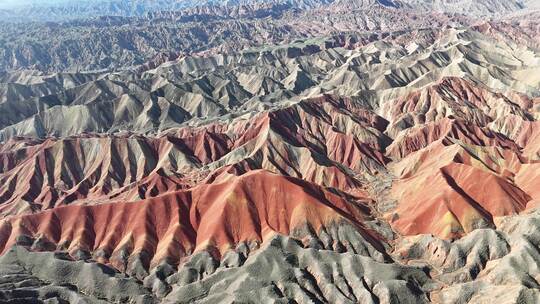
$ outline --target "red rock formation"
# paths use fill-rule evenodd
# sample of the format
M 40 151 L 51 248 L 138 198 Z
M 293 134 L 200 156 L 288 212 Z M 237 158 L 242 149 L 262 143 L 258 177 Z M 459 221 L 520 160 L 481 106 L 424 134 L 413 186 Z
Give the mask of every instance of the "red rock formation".
M 56 140 L 11 142 L 2 147 L 0 177 L 1 184 L 0 191 L 1 211 L 4 215 L 20 213 L 19 207 L 28 208 L 34 211 L 48 209 L 60 204 L 64 204 L 79 200 L 101 200 L 117 197 L 123 192 L 134 190 L 124 199 L 140 197 L 154 196 L 165 191 L 182 188 L 183 183 L 180 175 L 171 173 L 175 169 L 175 159 L 185 159 L 184 166 L 197 167 L 198 161 L 191 155 L 185 144 L 172 142 L 165 139 L 149 138 L 137 136 L 105 136 L 93 135 Z
M 414 152 L 426 147 L 433 142 L 439 140 L 450 143 L 454 140 L 458 140 L 464 143 L 469 144 L 483 146 L 495 146 L 515 151 L 519 150 L 518 145 L 511 140 L 502 135 L 487 128 L 482 128 L 461 119 L 456 120 L 447 118 L 408 129 L 402 132 L 387 149 L 387 155 L 397 159 L 402 158 Z
M 156 196 L 168 191 L 182 189 L 206 179 L 207 174 L 223 167 L 231 168 L 238 174 L 257 169 L 264 169 L 290 176 L 301 178 L 321 185 L 355 193 L 361 189 L 359 181 L 346 170 L 352 170 L 356 173 L 373 172 L 382 169 L 387 160 L 382 153 L 385 137 L 382 132 L 386 126 L 386 120 L 358 106 L 351 100 L 328 95 L 320 98 L 306 100 L 287 108 L 257 115 L 248 120 L 238 120 L 231 124 L 218 123 L 196 128 L 183 128 L 169 131 L 160 136 L 143 136 L 129 133 L 111 136 L 95 134 L 88 134 L 60 139 L 33 140 L 27 139 L 12 139 L 0 147 L 0 212 L 3 216 L 39 211 L 65 204 L 98 201 L 122 200 L 129 201 Z
M 196 251 L 208 249 L 220 255 L 241 242 L 259 243 L 274 233 L 289 234 L 298 229 L 309 227 L 316 232 L 326 227 L 346 221 L 356 226 L 368 241 L 378 246 L 375 236 L 363 227 L 362 220 L 369 216 L 365 198 L 358 203 L 353 203 L 320 187 L 298 179 L 289 178 L 258 170 L 239 176 L 223 176 L 212 184 L 203 184 L 192 189 L 172 192 L 150 199 L 129 203 L 119 202 L 88 206 L 77 205 L 61 207 L 31 215 L 18 216 L 0 221 L 0 247 L 4 253 L 14 243 L 32 245 L 35 250 L 65 249 L 75 256 L 80 251 L 92 253 L 99 261 L 111 264 L 122 271 L 132 266 L 128 265 L 138 258 L 148 267 L 164 260 L 174 263 Z
M 401 234 L 410 235 L 428 233 L 444 238 L 456 238 L 477 228 L 493 225 L 494 217 L 516 214 L 524 210 L 532 197 L 513 182 L 513 172 L 524 166 L 518 154 L 501 148 L 453 145 L 448 147 L 439 141 L 425 149 L 412 154 L 397 164 L 396 170 L 403 177 L 395 183 L 392 190 L 393 195 L 398 201 L 398 206 L 391 216 L 391 223 Z M 496 155 L 501 158 L 495 160 Z
M 401 130 L 416 125 L 435 121 L 447 117 L 459 118 L 478 126 L 487 126 L 491 121 L 510 115 L 516 115 L 526 118 L 526 103 L 521 96 L 512 92 L 505 94 L 493 91 L 481 84 L 476 84 L 464 79 L 455 77 L 446 77 L 439 82 L 385 103 L 381 111 L 391 123 L 388 130 L 390 136 L 395 136 Z
M 517 173 L 515 177 L 515 183 L 524 191 L 531 196 L 532 200 L 527 204 L 527 209 L 532 209 L 540 207 L 540 163 L 536 162 L 529 164 L 524 164 Z

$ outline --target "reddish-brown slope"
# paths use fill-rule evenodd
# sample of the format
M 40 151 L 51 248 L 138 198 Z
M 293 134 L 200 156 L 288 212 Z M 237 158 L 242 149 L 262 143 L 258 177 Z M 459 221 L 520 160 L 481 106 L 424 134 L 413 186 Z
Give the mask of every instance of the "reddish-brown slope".
M 537 142 L 536 122 L 532 121 L 534 114 L 535 100 L 514 92 L 501 93 L 467 80 L 452 77 L 382 105 L 384 111 L 391 123 L 386 132 L 395 138 L 386 151 L 386 155 L 399 162 L 391 165 L 399 178 L 392 187 L 393 195 L 399 202 L 392 215 L 392 225 L 401 233 L 408 235 L 428 233 L 445 238 L 458 237 L 478 227 L 494 225 L 494 217 L 514 214 L 534 205 L 534 182 L 525 181 L 524 175 L 533 180 L 532 173 L 524 168 L 531 168 L 529 163 L 537 157 L 539 142 Z
M 381 152 L 389 142 L 388 137 L 383 134 L 388 122 L 381 117 L 365 109 L 360 103 L 348 98 L 344 98 L 331 95 L 324 95 L 318 98 L 307 99 L 294 106 L 269 113 L 271 128 L 284 137 L 296 139 L 298 144 L 325 155 L 331 160 L 342 164 L 356 171 L 372 171 L 382 167 L 387 161 Z
M 178 263 L 181 258 L 195 251 L 208 249 L 218 254 L 223 253 L 240 242 L 259 243 L 274 233 L 289 234 L 298 229 L 309 227 L 315 232 L 345 220 L 356 226 L 368 241 L 377 246 L 377 240 L 360 224 L 368 214 L 366 205 L 350 202 L 317 186 L 298 179 L 285 177 L 258 170 L 239 176 L 223 176 L 213 184 L 203 184 L 192 189 L 174 192 L 150 199 L 131 203 L 109 203 L 92 206 L 77 205 L 62 207 L 32 215 L 26 215 L 2 220 L 0 227 L 0 246 L 2 253 L 15 243 L 31 245 L 37 250 L 67 249 L 73 256 L 87 251 L 101 262 L 109 262 L 120 270 L 134 269 L 139 261 L 146 268 L 166 259 L 172 263 Z
M 540 13 L 536 10 L 531 10 L 531 12 L 527 14 L 518 14 L 504 20 L 488 21 L 490 22 L 481 23 L 472 27 L 475 30 L 493 37 L 500 41 L 505 41 L 512 40 L 519 45 L 526 45 L 535 48 L 540 48 L 540 26 L 537 21 L 540 17 Z
M 428 104 L 436 101 L 459 114 L 456 118 L 434 115 L 432 120 L 421 119 L 422 124 L 409 128 L 395 136 L 394 143 L 386 134 L 388 121 L 365 109 L 360 101 L 329 95 L 308 99 L 245 119 L 237 119 L 229 123 L 220 123 L 170 130 L 158 136 L 122 135 L 87 135 L 39 141 L 14 139 L 0 146 L 0 213 L 9 217 L 4 223 L 27 220 L 22 214 L 38 213 L 28 218 L 42 226 L 41 218 L 52 213 L 56 218 L 57 206 L 67 204 L 89 205 L 88 207 L 70 206 L 75 218 L 82 212 L 114 212 L 93 210 L 118 209 L 106 202 L 130 202 L 156 196 L 156 208 L 170 208 L 160 206 L 162 199 L 177 202 L 176 210 L 186 209 L 199 215 L 198 223 L 189 218 L 189 229 L 180 233 L 182 246 L 177 252 L 189 252 L 209 246 L 220 253 L 242 240 L 261 241 L 267 233 L 276 232 L 287 234 L 299 226 L 299 218 L 308 217 L 310 226 L 319 229 L 327 224 L 326 216 L 350 214 L 353 210 L 326 213 L 310 201 L 305 205 L 294 196 L 296 212 L 290 213 L 285 205 L 285 213 L 260 215 L 261 205 L 283 198 L 267 188 L 282 181 L 265 181 L 268 185 L 259 186 L 257 174 L 250 193 L 234 189 L 250 183 L 252 172 L 261 169 L 282 175 L 282 179 L 290 182 L 293 177 L 324 187 L 330 187 L 362 197 L 367 196 L 359 177 L 384 171 L 389 161 L 384 152 L 393 159 L 404 159 L 393 166 L 400 178 L 392 190 L 399 202 L 392 225 L 403 234 L 430 233 L 445 237 L 457 237 L 479 226 L 493 224 L 493 217 L 520 212 L 533 195 L 530 190 L 522 191 L 514 177 L 528 159 L 521 156 L 521 148 L 535 147 L 535 128 L 519 115 L 529 106 L 513 104 L 504 96 L 481 89 L 477 90 L 468 81 L 448 79 L 432 89 L 437 98 L 423 100 Z M 488 128 L 496 125 L 488 114 L 498 115 L 502 113 L 516 113 L 524 127 L 512 127 L 512 140 Z M 84 242 L 82 249 L 103 256 L 120 265 L 112 253 L 126 247 L 114 240 L 112 244 L 93 241 Z M 165 249 L 144 246 L 130 249 L 138 257 L 142 248 L 158 261 L 170 255 L 176 261 L 179 257 Z M 18 235 L 26 234 L 37 237 L 40 232 L 32 223 L 11 229 L 8 244 L 12 244 Z M 136 243 L 132 235 L 146 234 L 133 227 L 119 238 Z M 68 222 L 52 230 L 63 231 L 80 229 L 78 222 Z M 205 217 L 193 206 L 205 205 L 216 217 Z M 125 217 L 136 223 L 141 215 L 126 207 Z M 229 195 L 238 196 L 243 203 L 237 206 L 222 198 Z M 227 221 L 236 214 L 251 214 L 238 223 Z M 50 235 L 50 248 L 56 248 L 63 243 Z M 472 112 L 457 112 L 464 103 L 471 103 Z M 205 187 L 218 194 L 201 194 Z M 503 104 L 502 110 L 489 108 L 499 103 Z M 360 215 L 356 213 L 349 220 L 358 222 Z M 165 212 L 147 208 L 148 214 Z M 458 90 L 463 90 L 461 100 L 456 99 Z M 184 223 L 179 214 L 173 221 Z M 135 203 L 145 207 L 149 200 Z M 108 254 L 100 246 L 110 246 Z M 74 246 L 68 246 L 72 252 L 81 246 Z M 50 213 L 39 211 L 56 208 Z M 160 237 L 149 243 L 160 243 Z M 474 119 L 484 115 L 490 119 Z M 479 127 L 474 121 L 487 124 Z
M 199 153 L 201 160 L 193 154 L 197 147 L 197 141 L 191 138 L 156 138 L 137 136 L 111 136 L 90 135 L 63 139 L 50 139 L 34 142 L 23 140 L 9 142 L 0 148 L 0 211 L 4 214 L 15 214 L 28 209 L 33 211 L 48 209 L 60 204 L 69 203 L 80 200 L 99 200 L 122 197 L 122 199 L 130 200 L 154 196 L 160 193 L 185 187 L 181 173 L 196 169 L 204 161 L 213 154 L 221 152 L 211 150 L 221 148 L 219 142 L 207 141 L 209 156 L 204 153 Z M 202 133 L 201 137 L 208 136 Z
M 382 133 L 386 125 L 386 120 L 364 109 L 352 100 L 329 95 L 318 98 L 308 99 L 285 108 L 257 115 L 247 120 L 237 120 L 230 124 L 218 123 L 196 128 L 188 127 L 169 131 L 162 135 L 153 137 L 130 134 L 112 136 L 89 134 L 59 139 L 34 140 L 26 139 L 13 139 L 0 146 L 0 213 L 5 216 L 49 209 L 55 206 L 77 202 L 101 202 L 113 200 L 131 201 L 155 196 L 168 191 L 177 190 L 201 182 L 210 172 L 232 168 L 239 174 L 250 170 L 263 169 L 289 176 L 301 178 L 321 185 L 355 193 L 361 188 L 360 182 L 347 170 L 351 170 L 356 174 L 381 170 L 387 161 L 382 152 L 387 139 Z
M 483 85 L 474 83 L 466 79 L 454 77 L 446 77 L 439 82 L 393 100 L 384 103 L 381 111 L 391 123 L 387 132 L 393 137 L 397 135 L 399 131 L 416 125 L 435 121 L 447 117 L 453 117 L 465 120 L 479 126 L 485 126 L 492 121 L 512 114 L 523 118 L 527 116 L 526 111 L 530 103 L 521 96 L 514 93 L 504 94 L 493 91 Z
M 307 99 L 288 107 L 257 115 L 248 120 L 240 120 L 228 125 L 218 124 L 204 127 L 216 134 L 226 134 L 231 141 L 227 154 L 207 166 L 208 170 L 234 170 L 230 172 L 241 173 L 257 169 L 263 169 L 289 176 L 298 177 L 325 186 L 353 192 L 357 191 L 361 184 L 346 170 L 351 170 L 357 174 L 380 171 L 387 161 L 382 152 L 388 140 L 383 133 L 387 123 L 384 119 L 366 110 L 352 100 L 330 95 L 324 95 L 320 97 Z M 187 129 L 181 129 L 170 135 L 186 137 Z
M 238 145 L 223 159 L 209 166 L 213 169 L 232 170 L 235 174 L 261 168 L 285 175 L 296 177 L 328 187 L 332 187 L 353 193 L 359 190 L 361 185 L 351 173 L 358 174 L 374 172 L 383 169 L 387 161 L 382 152 L 387 139 L 382 133 L 386 125 L 386 121 L 380 117 L 363 109 L 351 100 L 326 95 L 319 98 L 308 99 L 286 108 L 262 114 L 251 120 L 251 127 L 241 139 L 242 145 Z
M 512 179 L 515 173 L 519 171 L 522 165 L 528 162 L 527 158 L 522 157 L 519 151 L 512 150 L 494 146 L 482 146 L 467 144 L 460 142 L 453 142 L 446 139 L 441 139 L 434 142 L 425 148 L 412 153 L 402 160 L 392 164 L 391 168 L 395 175 L 401 179 L 408 178 L 418 173 L 435 168 L 440 168 L 452 163 L 458 163 L 477 168 L 481 170 L 495 174 L 508 179 Z
M 453 139 L 469 144 L 483 146 L 495 146 L 515 151 L 519 150 L 519 146 L 511 140 L 502 135 L 487 128 L 482 128 L 461 119 L 456 120 L 447 118 L 408 129 L 401 132 L 387 149 L 387 155 L 393 158 L 402 158 L 414 152 L 426 147 L 433 142 L 441 139 L 446 142 L 451 143 Z
M 398 163 L 395 169 L 403 176 L 393 185 L 392 194 L 398 201 L 398 207 L 393 212 L 391 223 L 398 232 L 407 235 L 427 233 L 436 235 L 443 238 L 456 238 L 477 228 L 493 225 L 493 217 L 515 214 L 524 210 L 532 197 L 513 183 L 513 172 L 522 166 L 520 156 L 514 152 L 500 148 L 472 146 L 461 147 L 457 145 L 447 146 L 439 141 L 425 149 L 412 154 Z
M 532 209 L 540 207 L 540 163 L 536 162 L 535 163 L 527 164 L 522 165 L 520 169 L 517 173 L 515 177 L 515 181 L 518 186 L 524 191 L 531 196 L 532 200 L 527 204 L 527 209 Z

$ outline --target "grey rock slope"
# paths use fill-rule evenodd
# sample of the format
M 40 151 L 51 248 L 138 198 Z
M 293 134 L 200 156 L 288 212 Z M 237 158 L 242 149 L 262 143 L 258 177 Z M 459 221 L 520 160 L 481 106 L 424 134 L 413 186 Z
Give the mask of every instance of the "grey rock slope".
M 469 1 L 336 1 L 309 0 L 305 1 L 248 1 L 196 6 L 200 2 L 182 1 L 122 1 L 113 5 L 100 5 L 93 3 L 88 9 L 68 6 L 66 14 L 70 16 L 94 14 L 94 18 L 49 22 L 5 23 L 14 17 L 20 21 L 34 12 L 53 18 L 60 13 L 37 7 L 30 12 L 16 13 L 5 11 L 0 23 L 0 71 L 27 69 L 37 69 L 45 72 L 78 71 L 125 68 L 146 62 L 164 52 L 176 55 L 204 51 L 234 52 L 249 46 L 284 43 L 301 38 L 342 33 L 373 31 L 393 31 L 416 28 L 437 27 L 445 24 L 451 15 L 453 23 L 463 23 L 467 17 L 500 17 L 538 7 L 536 0 L 527 2 L 495 0 Z
M 325 93 L 354 96 L 374 109 L 383 108 L 383 102 L 447 77 L 459 77 L 466 74 L 477 82 L 503 90 L 513 89 L 524 94 L 538 95 L 537 80 L 529 78 L 523 71 L 538 69 L 538 59 L 511 42 L 500 43 L 496 52 L 485 53 L 483 47 L 497 43 L 490 37 L 469 29 L 463 28 L 441 32 L 434 30 L 408 31 L 386 36 L 341 36 L 325 39 L 311 39 L 284 46 L 261 48 L 229 55 L 199 56 L 187 56 L 150 70 L 98 74 L 64 73 L 48 76 L 20 73 L 11 74 L 0 86 L 0 110 L 10 114 L 0 117 L 0 139 L 5 140 L 15 136 L 67 136 L 88 132 L 113 132 L 127 130 L 145 133 L 156 132 L 183 125 L 198 125 L 213 121 L 224 121 L 237 116 L 251 116 L 262 110 L 283 106 L 300 99 Z M 500 61 L 513 56 L 505 64 L 512 69 L 500 79 L 494 77 Z M 419 44 L 403 45 L 402 40 L 416 38 Z M 354 42 L 367 45 L 350 50 L 348 45 Z M 378 41 L 368 42 L 378 37 L 387 37 Z M 483 58 L 481 62 L 474 58 Z
M 0 300 L 41 302 L 52 301 L 75 303 L 121 303 L 126 302 L 149 303 L 287 303 L 293 301 L 299 303 L 390 303 L 402 298 L 401 303 L 425 303 L 429 301 L 422 288 L 431 281 L 422 267 L 406 266 L 378 262 L 369 257 L 353 253 L 343 253 L 303 247 L 300 242 L 288 237 L 278 235 L 269 240 L 258 250 L 246 259 L 232 251 L 220 262 L 205 253 L 194 254 L 179 270 L 165 264 L 159 266 L 141 282 L 125 276 L 106 266 L 90 261 L 74 261 L 62 254 L 46 253 L 32 253 L 21 247 L 15 247 L 0 258 Z
M 268 2 L 287 4 L 299 7 L 313 7 L 326 2 L 322 0 L 286 1 L 236 0 L 175 0 L 171 1 L 163 0 L 121 0 L 117 1 L 105 0 L 79 0 L 75 1 L 63 0 L 41 1 L 32 0 L 16 1 L 7 0 L 0 3 L 0 12 L 5 16 L 4 21 L 15 22 L 40 21 L 61 21 L 106 16 L 121 16 L 125 17 L 138 16 L 143 16 L 150 12 L 163 11 L 174 11 L 201 6 L 233 6 L 243 4 L 258 4 Z
M 443 0 L 436 1 L 410 0 L 400 0 L 399 2 L 404 6 L 416 9 L 427 10 L 433 10 L 442 11 L 455 14 L 464 14 L 478 16 L 499 16 L 527 8 L 528 7 L 533 6 L 535 1 L 531 1 L 515 0 L 511 1 L 497 0 Z
M 239 247 L 225 256 L 221 262 L 206 253 L 195 254 L 178 269 L 166 264 L 159 265 L 142 281 L 127 277 L 106 266 L 90 261 L 74 261 L 68 255 L 49 253 L 32 253 L 21 247 L 15 247 L 0 258 L 0 300 L 9 302 L 24 301 L 40 303 L 53 300 L 72 303 L 121 303 L 126 302 L 153 303 L 380 303 L 536 303 L 540 298 L 537 279 L 540 275 L 537 264 L 540 254 L 537 244 L 540 237 L 540 214 L 536 211 L 528 214 L 504 218 L 497 230 L 479 229 L 455 243 L 425 235 L 403 238 L 395 246 L 394 263 L 382 262 L 351 252 L 341 252 L 305 247 L 293 238 L 278 235 L 264 243 L 262 247 L 246 257 L 247 248 Z
M 537 280 L 540 274 L 538 263 L 540 252 L 537 245 L 540 234 L 540 215 L 537 210 L 526 214 L 504 218 L 496 230 L 478 230 L 456 242 L 452 243 L 427 236 L 419 236 L 415 238 L 406 239 L 396 246 L 397 251 L 408 252 L 404 256 L 412 265 L 431 265 L 433 278 L 442 283 L 442 288 L 431 293 L 431 301 L 438 303 L 537 303 L 540 299 Z
M 292 42 L 296 39 L 317 36 L 326 36 L 339 33 L 374 31 L 391 31 L 415 28 L 440 27 L 449 18 L 442 16 L 430 17 L 429 13 L 405 12 L 380 6 L 372 6 L 350 10 L 342 6 L 303 11 L 298 11 L 294 6 L 270 3 L 259 6 L 215 7 L 208 7 L 176 12 L 156 12 L 143 17 L 105 17 L 83 21 L 73 21 L 61 23 L 2 24 L 0 31 L 0 71 L 9 71 L 25 69 L 35 69 L 45 72 L 102 70 L 103 69 L 120 69 L 142 64 L 165 52 L 177 56 L 187 53 L 196 53 L 204 51 L 233 53 L 248 47 Z
M 114 303 L 127 302 L 152 303 L 153 296 L 147 289 L 134 279 L 125 276 L 106 266 L 95 263 L 90 263 L 82 261 L 74 261 L 62 254 L 48 253 L 31 253 L 20 247 L 15 247 L 0 258 L 0 302 L 7 303 Z
M 288 303 L 292 301 L 299 303 L 382 303 L 394 302 L 397 298 L 402 299 L 402 303 L 424 303 L 428 300 L 422 289 L 430 280 L 422 268 L 384 264 L 367 257 L 352 253 L 340 253 L 329 251 L 304 248 L 296 241 L 287 237 L 276 236 L 257 252 L 247 259 L 241 267 L 218 267 L 215 272 L 198 281 L 186 284 L 179 280 L 188 269 L 180 269 L 179 273 L 166 280 L 173 284 L 171 292 L 164 298 L 164 302 L 188 303 L 192 302 L 203 303 L 255 303 Z

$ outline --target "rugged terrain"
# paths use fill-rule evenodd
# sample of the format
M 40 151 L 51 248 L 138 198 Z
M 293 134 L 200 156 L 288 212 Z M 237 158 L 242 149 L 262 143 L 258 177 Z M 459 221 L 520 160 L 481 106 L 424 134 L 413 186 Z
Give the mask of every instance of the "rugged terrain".
M 312 0 L 294 1 L 281 0 L 269 1 L 239 1 L 236 5 L 214 2 L 204 6 L 205 1 L 120 1 L 114 5 L 100 0 L 62 6 L 42 7 L 38 4 L 17 7 L 0 15 L 0 72 L 24 69 L 38 70 L 46 73 L 115 70 L 123 70 L 152 60 L 162 62 L 163 58 L 172 59 L 182 55 L 203 52 L 231 53 L 250 47 L 293 42 L 298 39 L 333 35 L 337 33 L 376 34 L 386 35 L 396 31 L 462 25 L 475 25 L 478 21 L 477 16 L 499 16 L 527 11 L 528 7 L 534 6 L 533 2 L 499 0 L 465 1 L 399 1 L 365 0 L 343 1 Z
M 167 11 L 146 10 L 144 14 L 117 13 L 121 16 L 35 24 L 30 30 L 12 22 L 2 33 L 12 45 L 2 49 L 15 52 L 13 45 L 28 46 L 19 31 L 35 31 L 38 43 L 53 41 L 58 48 L 44 48 L 47 58 L 23 51 L 28 61 L 5 61 L 0 81 L 0 302 L 15 303 L 532 303 L 540 302 L 540 29 L 536 1 L 380 1 L 292 2 L 247 2 L 224 5 L 201 3 Z M 125 57 L 105 44 L 91 44 L 98 36 L 105 42 L 126 29 L 125 38 L 147 37 Z M 152 43 L 174 37 L 185 45 L 166 44 L 158 56 Z M 88 37 L 70 41 L 66 34 L 88 30 Z M 94 60 L 102 53 L 111 60 L 103 64 Z

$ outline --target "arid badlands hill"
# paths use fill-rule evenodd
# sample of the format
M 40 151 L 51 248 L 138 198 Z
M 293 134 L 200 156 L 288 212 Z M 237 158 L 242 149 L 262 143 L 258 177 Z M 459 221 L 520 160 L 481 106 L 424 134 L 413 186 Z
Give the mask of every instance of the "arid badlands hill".
M 220 53 L 234 53 L 249 47 L 291 43 L 298 39 L 328 36 L 338 33 L 357 33 L 368 34 L 365 39 L 395 31 L 462 25 L 475 25 L 480 18 L 503 17 L 509 14 L 520 14 L 534 8 L 537 1 L 509 0 L 342 0 L 170 0 L 3 0 L 0 4 L 0 72 L 24 69 L 38 70 L 46 73 L 115 70 L 123 70 L 152 61 L 160 63 L 183 55 L 203 52 Z M 6 8 L 5 1 L 18 4 Z
M 31 70 L 14 67 L 0 74 L 0 303 L 540 303 L 540 93 L 540 29 L 537 12 L 523 10 L 534 2 L 478 1 L 468 16 L 452 10 L 467 1 L 353 1 L 314 4 L 308 1 L 294 8 L 297 15 L 263 17 L 284 27 L 282 18 L 313 17 L 313 29 L 290 26 L 283 36 L 296 38 L 277 44 L 247 44 L 223 52 L 207 43 L 209 51 L 164 55 L 142 65 L 115 71 L 46 73 L 50 69 Z M 254 11 L 274 12 L 276 2 L 262 10 L 257 2 L 252 8 L 200 6 L 186 11 L 160 12 L 180 18 L 201 9 L 213 18 Z M 229 35 L 250 33 L 252 20 L 234 23 L 240 30 Z M 265 28 L 261 28 L 254 40 L 264 36 Z

